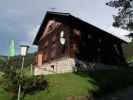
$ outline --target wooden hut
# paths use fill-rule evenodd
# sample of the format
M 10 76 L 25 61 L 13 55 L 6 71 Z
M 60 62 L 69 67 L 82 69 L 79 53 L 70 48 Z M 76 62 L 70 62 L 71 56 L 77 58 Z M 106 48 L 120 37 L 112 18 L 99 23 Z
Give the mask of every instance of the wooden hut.
M 44 19 L 37 34 L 33 43 L 33 44 L 38 46 L 38 50 L 36 56 L 36 62 L 37 66 L 41 66 L 45 67 L 46 64 L 47 68 L 49 66 L 54 69 L 57 65 L 59 69 L 64 66 L 74 66 L 75 63 L 75 59 L 86 62 L 98 62 L 106 64 L 123 64 L 126 62 L 125 61 L 122 48 L 122 44 L 127 42 L 115 36 L 84 21 L 68 13 L 55 12 L 51 12 L 49 10 L 46 14 Z

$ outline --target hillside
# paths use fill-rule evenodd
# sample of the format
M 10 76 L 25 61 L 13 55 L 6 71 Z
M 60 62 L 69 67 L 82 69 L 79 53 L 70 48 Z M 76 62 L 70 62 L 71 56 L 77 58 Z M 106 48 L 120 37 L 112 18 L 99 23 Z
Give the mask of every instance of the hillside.
M 30 53 L 26 55 L 25 58 L 24 63 L 25 61 L 24 66 L 28 67 L 26 66 L 30 66 L 30 65 L 35 63 L 35 53 Z M 20 55 L 17 55 L 15 56 L 11 58 L 10 57 L 10 61 L 11 61 L 13 66 L 18 67 L 20 67 L 21 66 L 22 58 Z M 7 62 L 8 58 L 9 57 L 5 56 L 0 55 L 0 64 L 2 67 L 4 63 L 5 64 Z
M 28 66 L 35 63 L 35 53 L 30 53 L 25 56 L 25 61 L 24 59 L 25 63 L 24 62 L 25 65 L 23 66 Z M 22 58 L 19 54 L 17 57 L 16 55 L 13 59 L 14 61 L 14 65 L 16 65 L 20 66 L 21 64 Z

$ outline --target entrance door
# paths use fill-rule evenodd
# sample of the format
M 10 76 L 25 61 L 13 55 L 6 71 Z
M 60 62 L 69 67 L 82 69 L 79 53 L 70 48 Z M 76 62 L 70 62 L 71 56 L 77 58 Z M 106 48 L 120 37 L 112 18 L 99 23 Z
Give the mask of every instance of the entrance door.
M 38 52 L 37 59 L 37 64 L 38 66 L 42 66 L 43 62 L 43 53 L 41 51 L 39 54 Z

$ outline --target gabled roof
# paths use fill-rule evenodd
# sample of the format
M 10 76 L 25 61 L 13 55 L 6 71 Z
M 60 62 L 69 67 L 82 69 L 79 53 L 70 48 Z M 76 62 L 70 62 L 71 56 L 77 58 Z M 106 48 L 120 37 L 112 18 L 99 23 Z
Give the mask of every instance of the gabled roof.
M 133 33 L 131 33 L 125 36 L 132 37 L 133 37 Z
M 79 27 L 82 27 L 88 29 L 89 27 L 89 31 L 91 29 L 97 31 L 99 33 L 105 34 L 107 36 L 111 37 L 116 40 L 118 40 L 122 42 L 127 43 L 125 40 L 121 39 L 118 37 L 108 32 L 106 32 L 106 31 L 101 29 L 97 27 L 82 20 L 74 16 L 69 13 L 54 12 L 48 11 L 45 16 L 42 23 L 36 36 L 34 40 L 33 44 L 38 45 L 38 43 L 41 37 L 42 36 L 46 26 L 49 20 L 50 19 L 57 18 L 61 20 L 65 20 L 67 22 L 72 24 L 75 23 L 79 25 Z

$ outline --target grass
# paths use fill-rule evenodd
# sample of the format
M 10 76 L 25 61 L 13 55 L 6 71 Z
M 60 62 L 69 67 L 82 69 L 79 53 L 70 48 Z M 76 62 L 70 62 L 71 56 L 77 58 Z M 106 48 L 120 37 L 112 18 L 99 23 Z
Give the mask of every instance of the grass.
M 1 86 L 0 88 L 0 100 L 9 100 L 10 98 L 9 94 L 5 91 L 4 90 Z
M 116 91 L 119 91 L 123 89 L 128 87 L 133 86 L 133 69 L 130 69 L 123 68 L 115 70 L 110 70 L 94 71 L 87 73 L 80 73 L 82 72 L 75 73 L 57 74 L 50 75 L 46 75 L 45 77 L 48 81 L 49 82 L 49 86 L 48 90 L 43 91 L 39 91 L 36 93 L 32 95 L 26 95 L 24 99 L 25 100 L 62 100 L 66 100 L 66 98 L 73 96 L 85 96 L 89 94 L 89 92 L 94 92 L 97 97 L 106 95 L 107 94 L 112 93 Z M 6 92 L 0 87 L 0 100 L 8 100 L 9 96 L 10 97 L 8 93 Z M 30 76 L 31 75 L 29 70 L 31 69 L 29 68 L 28 68 L 24 70 L 25 74 Z M 2 79 L 1 77 L 0 79 Z
M 88 77 L 83 77 L 79 75 L 72 73 L 67 73 L 65 74 L 60 74 L 48 75 L 45 77 L 48 81 L 49 82 L 49 86 L 48 90 L 43 91 L 39 91 L 36 93 L 32 95 L 26 95 L 24 99 L 25 100 L 39 100 L 37 99 L 42 100 L 67 100 L 65 99 L 71 96 L 84 96 L 89 95 L 87 94 L 91 91 L 96 91 L 97 87 L 93 84 L 92 83 L 88 83 L 88 80 L 95 81 Z M 8 98 L 10 98 L 9 94 L 0 87 L 0 100 L 8 100 Z
M 51 99 L 58 100 L 63 100 L 68 97 L 71 96 L 78 96 L 87 95 L 89 91 L 90 92 L 93 91 L 95 96 L 98 97 L 104 96 L 108 94 L 113 93 L 117 91 L 120 91 L 131 86 L 133 86 L 133 69 L 123 68 L 115 70 L 108 70 L 94 71 L 87 73 L 77 72 L 79 73 L 69 73 L 65 74 L 49 75 L 46 77 L 48 80 L 50 84 L 49 91 L 41 92 L 40 94 L 36 94 L 35 98 L 36 97 L 40 97 L 43 95 L 46 100 L 53 100 Z M 32 96 L 27 96 L 25 100 L 31 100 L 28 98 Z M 37 99 L 32 99 L 35 100 Z M 41 94 L 42 92 L 42 95 Z
M 50 84 L 49 85 L 49 89 L 45 91 L 41 91 L 41 92 L 34 95 L 35 96 L 30 95 L 26 96 L 24 100 L 38 100 L 39 97 L 39 100 L 66 100 L 66 98 L 70 97 L 71 96 L 85 96 L 87 95 L 89 91 L 95 91 L 97 89 L 95 85 L 90 83 L 88 83 L 88 77 L 82 77 L 73 73 L 68 73 L 66 74 L 61 74 L 49 75 L 45 77 L 48 79 L 48 80 Z

